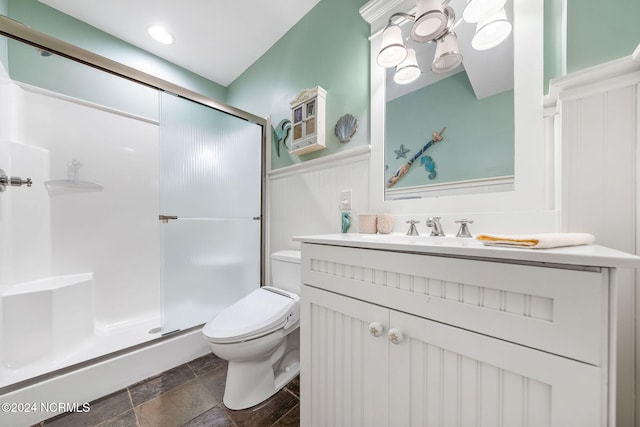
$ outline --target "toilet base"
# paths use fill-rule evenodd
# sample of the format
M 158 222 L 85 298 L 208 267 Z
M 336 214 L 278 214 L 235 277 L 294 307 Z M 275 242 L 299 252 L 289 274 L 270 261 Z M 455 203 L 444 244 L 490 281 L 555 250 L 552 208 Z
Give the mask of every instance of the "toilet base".
M 275 394 L 299 374 L 300 369 L 299 358 L 299 330 L 295 330 L 293 334 L 288 335 L 270 357 L 260 361 L 252 360 L 229 360 L 223 402 L 228 409 L 236 410 L 245 409 L 257 405 Z

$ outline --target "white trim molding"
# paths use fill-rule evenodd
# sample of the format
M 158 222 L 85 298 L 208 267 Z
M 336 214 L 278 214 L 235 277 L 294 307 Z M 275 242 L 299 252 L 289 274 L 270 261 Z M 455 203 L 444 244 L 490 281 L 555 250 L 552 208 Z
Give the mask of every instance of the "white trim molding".
M 512 191 L 514 188 L 514 178 L 511 174 L 510 176 L 505 176 L 457 181 L 456 182 L 435 184 L 392 189 L 386 191 L 387 197 L 391 200 L 395 200 L 415 198 L 419 198 L 427 196 L 432 197 L 482 193 L 504 191 Z
M 400 10 L 405 11 L 408 9 L 405 3 L 410 3 L 406 0 L 373 0 L 368 2 L 359 9 L 359 13 L 365 21 L 372 25 L 372 29 L 374 33 L 373 27 L 378 27 L 382 28 L 386 23 L 391 14 Z M 414 2 L 412 6 L 416 6 Z
M 336 166 L 370 159 L 371 145 L 364 145 L 325 156 L 296 164 L 269 171 L 267 174 L 269 180 L 279 179 L 288 176 Z
M 560 100 L 570 100 L 584 97 L 594 93 L 602 92 L 605 88 L 609 90 L 634 84 L 640 80 L 640 44 L 631 55 L 619 59 L 600 64 L 551 80 L 549 87 L 549 92 L 544 99 L 545 116 L 549 117 L 557 113 Z

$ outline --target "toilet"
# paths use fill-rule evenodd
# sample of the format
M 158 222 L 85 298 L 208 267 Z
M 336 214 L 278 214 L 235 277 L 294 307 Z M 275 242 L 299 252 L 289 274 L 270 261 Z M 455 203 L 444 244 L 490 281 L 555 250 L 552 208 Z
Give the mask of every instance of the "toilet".
M 219 357 L 228 361 L 228 367 L 223 402 L 227 408 L 235 410 L 248 408 L 262 402 L 277 392 L 295 377 L 299 372 L 299 313 L 300 271 L 300 251 L 278 251 L 271 255 L 272 274 L 274 286 L 265 286 L 255 290 L 239 301 L 228 307 L 207 323 L 203 329 L 203 334 L 213 353 Z

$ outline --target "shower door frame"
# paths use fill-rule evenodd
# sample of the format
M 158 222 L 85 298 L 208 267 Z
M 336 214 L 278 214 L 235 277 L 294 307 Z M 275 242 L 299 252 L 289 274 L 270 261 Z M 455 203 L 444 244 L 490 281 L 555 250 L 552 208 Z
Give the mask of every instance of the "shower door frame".
M 265 221 L 266 201 L 266 157 L 268 152 L 267 137 L 268 120 L 253 114 L 207 97 L 198 93 L 97 54 L 30 28 L 20 22 L 0 14 L 0 35 L 25 43 L 97 69 L 155 89 L 160 91 L 169 93 L 242 119 L 261 126 L 261 185 L 260 218 L 260 286 L 265 285 L 265 255 L 266 233 Z

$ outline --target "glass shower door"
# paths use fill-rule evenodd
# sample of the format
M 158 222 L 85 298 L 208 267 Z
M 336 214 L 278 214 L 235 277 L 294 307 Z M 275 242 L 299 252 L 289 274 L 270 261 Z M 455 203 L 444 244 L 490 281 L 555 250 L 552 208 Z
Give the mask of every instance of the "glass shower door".
M 162 92 L 160 119 L 160 212 L 163 255 L 163 334 L 169 333 L 205 323 L 226 307 L 260 286 L 261 274 L 261 225 L 262 127 L 226 113 Z

